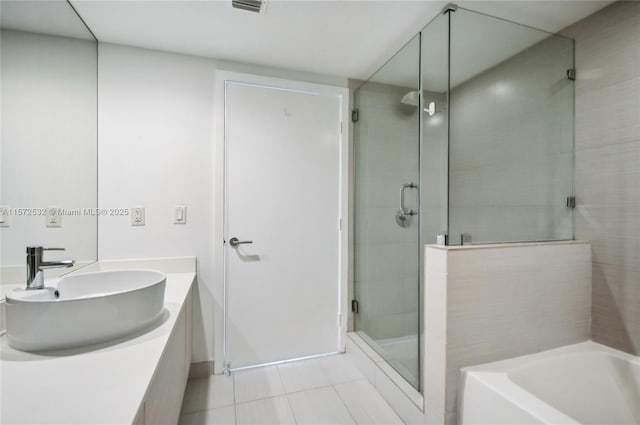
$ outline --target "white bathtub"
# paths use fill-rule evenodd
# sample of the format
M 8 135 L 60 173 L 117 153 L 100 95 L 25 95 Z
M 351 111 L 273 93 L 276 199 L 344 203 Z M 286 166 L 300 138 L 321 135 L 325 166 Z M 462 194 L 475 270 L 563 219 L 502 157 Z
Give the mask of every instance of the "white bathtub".
M 535 354 L 477 366 L 468 367 L 461 370 L 459 418 L 461 424 L 640 424 L 640 358 L 593 342 L 589 341 Z

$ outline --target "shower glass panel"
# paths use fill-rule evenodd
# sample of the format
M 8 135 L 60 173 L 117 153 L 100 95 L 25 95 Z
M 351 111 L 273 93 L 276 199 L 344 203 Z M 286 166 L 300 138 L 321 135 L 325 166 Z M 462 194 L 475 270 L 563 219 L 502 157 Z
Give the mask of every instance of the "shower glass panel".
M 419 244 L 420 220 L 419 207 L 420 173 L 420 112 L 423 108 L 421 103 L 419 69 L 420 41 L 417 35 L 375 74 L 354 92 L 358 120 L 354 125 L 355 175 L 355 298 L 358 302 L 358 312 L 355 316 L 355 329 L 389 364 L 418 390 L 420 385 L 419 302 L 420 251 Z
M 449 14 L 440 14 L 421 31 L 421 73 L 423 100 L 421 147 L 421 188 L 420 192 L 421 206 L 421 249 L 427 244 L 437 244 L 437 234 L 447 232 L 448 182 L 447 174 L 448 160 L 448 102 L 449 90 L 448 81 L 449 77 L 448 54 Z
M 573 238 L 573 215 L 567 199 L 573 194 L 573 116 L 574 83 L 566 72 L 574 67 L 574 51 L 573 40 L 464 9 L 460 9 L 450 14 L 450 69 L 449 244 L 462 244 L 462 237 L 473 243 L 560 240 Z
M 448 234 L 447 244 L 565 240 L 573 238 L 573 210 L 569 205 L 573 195 L 574 51 L 573 40 L 461 8 L 452 7 L 438 16 L 353 94 L 358 120 L 354 123 L 355 191 L 354 288 L 357 311 L 354 317 L 355 331 L 416 389 L 421 390 L 421 353 L 429 351 L 420 329 L 423 313 L 420 281 L 428 270 L 423 270 L 423 245 L 439 243 L 438 234 Z

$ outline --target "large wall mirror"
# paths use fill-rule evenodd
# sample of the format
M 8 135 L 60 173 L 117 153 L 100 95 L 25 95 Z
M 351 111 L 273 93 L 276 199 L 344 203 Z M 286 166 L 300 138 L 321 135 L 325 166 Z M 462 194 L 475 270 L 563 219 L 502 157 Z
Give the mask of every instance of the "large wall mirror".
M 25 250 L 27 246 L 62 247 L 64 252 L 52 251 L 44 253 L 45 261 L 67 258 L 76 260 L 75 269 L 97 260 L 97 41 L 68 2 L 63 0 L 29 1 L 1 0 L 0 5 L 1 28 L 0 45 L 0 99 L 0 255 L 1 281 L 3 287 L 25 284 Z M 74 269 L 53 269 L 45 271 L 48 278 Z

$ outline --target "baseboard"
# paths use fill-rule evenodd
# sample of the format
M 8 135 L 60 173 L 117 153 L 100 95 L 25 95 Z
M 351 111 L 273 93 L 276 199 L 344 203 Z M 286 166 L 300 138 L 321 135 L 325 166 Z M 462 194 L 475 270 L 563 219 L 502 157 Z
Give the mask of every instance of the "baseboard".
M 189 379 L 204 378 L 214 374 L 214 361 L 213 360 L 209 361 L 205 361 L 203 362 L 191 363 L 189 373 Z

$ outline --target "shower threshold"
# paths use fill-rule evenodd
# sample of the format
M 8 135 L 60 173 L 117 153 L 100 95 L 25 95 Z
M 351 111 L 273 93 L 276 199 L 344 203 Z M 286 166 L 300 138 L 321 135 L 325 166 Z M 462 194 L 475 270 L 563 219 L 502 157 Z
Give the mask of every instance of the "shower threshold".
M 357 331 L 356 334 L 376 352 L 388 364 L 417 391 L 419 390 L 419 383 L 420 379 L 418 366 L 416 357 L 418 352 L 418 340 L 417 335 L 407 335 L 376 340 L 372 338 L 363 331 Z
M 361 332 L 349 332 L 347 340 L 347 355 L 350 351 L 358 353 L 355 358 L 361 369 L 370 381 L 375 385 L 379 384 L 380 380 L 389 382 L 404 398 L 410 401 L 416 409 L 415 415 L 423 415 L 424 403 L 423 395 L 403 376 L 388 361 L 383 358 L 378 350 L 383 348 L 369 337 Z M 411 341 L 411 336 L 399 338 L 389 338 L 393 341 L 388 341 L 394 348 L 403 346 Z M 414 342 L 417 344 L 417 337 Z
M 385 355 L 383 356 L 389 364 L 397 370 L 399 374 L 405 378 L 415 388 L 419 388 L 419 383 L 420 379 L 418 365 L 415 357 L 418 352 L 418 340 L 417 335 L 408 335 L 397 337 L 377 340 L 377 344 Z

